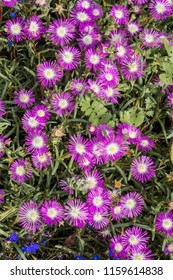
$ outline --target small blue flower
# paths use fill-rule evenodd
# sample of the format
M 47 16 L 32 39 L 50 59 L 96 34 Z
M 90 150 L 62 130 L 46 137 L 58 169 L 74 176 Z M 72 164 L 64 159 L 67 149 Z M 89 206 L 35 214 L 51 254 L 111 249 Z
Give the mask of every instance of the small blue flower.
M 113 258 L 113 260 L 120 260 L 120 258 Z
M 20 248 L 23 253 L 27 251 L 27 247 L 25 246 L 23 246 Z
M 17 16 L 17 15 L 13 10 L 10 14 L 11 19 L 12 18 L 16 18 Z
M 78 260 L 87 260 L 83 257 L 79 256 L 75 256 L 75 259 Z
M 14 232 L 12 232 L 9 238 L 10 241 L 17 243 L 18 242 L 18 238 L 19 238 L 18 234 L 17 234 Z
M 13 41 L 8 41 L 8 45 L 11 46 L 13 45 Z
M 42 245 L 46 245 L 46 241 L 44 240 L 41 241 Z
M 40 247 L 37 243 L 33 244 L 32 242 L 28 247 L 27 245 L 26 252 L 29 253 L 36 253 L 36 252 Z
M 101 258 L 97 255 L 93 256 L 92 260 L 99 260 Z

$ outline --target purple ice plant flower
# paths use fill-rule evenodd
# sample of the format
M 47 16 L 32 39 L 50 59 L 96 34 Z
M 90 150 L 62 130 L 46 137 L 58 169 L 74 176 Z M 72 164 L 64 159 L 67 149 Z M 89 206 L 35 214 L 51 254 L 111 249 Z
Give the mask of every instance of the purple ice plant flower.
M 139 24 L 138 22 L 133 20 L 133 21 L 128 22 L 126 25 L 126 29 L 130 36 L 134 36 L 134 35 L 136 36 L 142 29 Z
M 70 225 L 73 226 L 80 228 L 84 228 L 88 219 L 88 208 L 86 204 L 79 199 L 72 199 L 68 201 L 64 207 L 65 209 L 65 213 L 64 211 L 65 216 L 65 220 L 68 220 Z
M 19 0 L 2 0 L 2 6 L 6 6 L 12 8 L 15 6 L 18 1 Z
M 127 129 L 127 133 L 123 133 L 124 134 L 128 137 L 127 138 L 128 142 L 132 144 L 137 145 L 139 140 L 141 137 L 141 133 L 140 129 L 139 129 L 134 126 L 132 126 L 128 124 L 124 124 L 125 126 L 123 132 L 125 132 L 125 129 Z
M 128 43 L 128 34 L 125 30 L 119 29 L 115 29 L 117 30 L 112 30 L 109 35 L 110 39 L 110 42 L 114 45 L 121 43 L 122 44 Z
M 58 202 L 54 200 L 48 200 L 50 201 L 46 201 L 41 205 L 40 210 L 40 211 L 42 218 L 47 225 L 54 226 L 62 222 L 64 215 L 64 210 L 61 204 Z
M 144 31 L 140 33 L 140 36 L 145 47 L 149 48 L 153 48 L 158 46 L 159 33 L 155 30 L 151 28 L 151 29 L 146 28 L 143 30 Z
M 70 90 L 71 90 L 73 95 L 79 95 L 86 92 L 86 90 L 87 84 L 85 80 L 83 79 L 78 78 L 78 79 L 73 80 L 71 85 Z
M 33 132 L 29 132 L 25 142 L 26 148 L 28 152 L 35 153 L 35 152 L 41 154 L 45 153 L 48 151 L 48 147 L 47 149 L 46 145 L 48 141 L 48 137 L 46 133 L 42 131 L 35 131 L 37 132 L 31 131 Z
M 123 214 L 129 218 L 138 217 L 136 216 L 140 215 L 144 207 L 144 201 L 143 197 L 139 194 L 135 192 L 131 192 L 121 197 L 120 203 L 122 208 L 122 210 Z
M 88 79 L 88 89 L 95 94 L 95 96 L 99 97 L 100 96 L 102 95 L 103 88 L 104 88 L 103 84 L 101 80 L 97 78 L 95 81 L 91 79 Z
M 72 102 L 73 98 L 74 99 L 72 95 L 68 92 L 63 92 L 65 93 L 55 93 L 51 96 L 51 100 L 50 101 L 53 109 L 56 113 L 58 115 L 61 117 L 65 114 L 67 116 L 73 111 L 75 106 L 75 102 Z
M 170 16 L 172 13 L 172 5 L 166 0 L 151 0 L 151 1 L 148 6 L 150 10 L 150 14 L 152 15 L 154 19 L 160 21 L 160 20 L 162 21 L 166 19 L 166 17 Z
M 104 64 L 104 59 L 106 55 L 106 54 L 102 53 L 104 52 L 98 52 L 96 49 L 90 48 L 86 51 L 85 55 L 85 59 L 84 59 L 86 67 L 89 69 L 94 70 L 92 71 L 100 70 L 100 69 L 102 65 L 103 62 Z
M 105 188 L 101 187 L 97 187 L 89 191 L 87 198 L 88 209 L 90 213 L 94 213 L 97 210 L 105 211 L 109 209 L 109 207 L 112 203 L 112 201 L 110 197 L 109 193 Z
M 145 244 L 144 246 L 142 246 L 139 248 L 133 248 L 131 251 L 129 258 L 131 260 L 154 260 L 154 256 L 151 250 L 149 249 L 148 248 Z
M 151 158 L 142 155 L 137 158 L 135 158 L 132 162 L 130 170 L 131 170 L 132 174 L 132 175 L 136 180 L 141 182 L 144 183 L 151 180 L 154 176 L 156 172 L 156 167 L 154 164 L 154 163 Z
M 27 201 L 29 202 L 24 202 L 19 209 L 18 214 L 18 220 L 20 225 L 24 230 L 33 232 L 34 233 L 41 228 L 42 222 L 41 216 L 37 203 L 33 201 Z
M 37 152 L 33 152 L 31 156 L 32 162 L 35 168 L 37 168 L 41 170 L 44 168 L 47 168 L 49 165 L 50 167 L 51 161 L 52 163 L 51 156 L 50 152 L 42 152 L 44 153 Z
M 72 70 L 78 67 L 78 65 L 80 62 L 80 58 L 81 54 L 79 50 L 75 47 L 65 46 L 67 47 L 65 47 L 58 51 L 58 62 L 61 68 L 65 69 L 66 70 Z
M 120 42 L 116 44 L 115 45 L 116 54 L 115 57 L 120 63 L 122 63 L 125 57 L 130 57 L 128 56 L 133 55 L 133 51 L 130 45 L 129 45 L 125 42 Z
M 104 187 L 104 183 L 103 176 L 101 173 L 99 173 L 97 169 L 96 170 L 90 171 L 86 170 L 84 174 L 84 188 L 87 190 L 92 190 L 96 188 L 97 190 L 98 188 L 99 187 Z
M 123 210 L 124 210 L 123 206 L 119 201 L 117 204 L 110 208 L 110 213 L 111 217 L 117 221 L 118 221 L 126 216 L 125 215 L 125 214 Z
M 24 88 L 14 92 L 14 104 L 15 104 L 19 107 L 23 109 L 26 109 L 30 107 L 34 104 L 35 100 L 35 98 L 34 94 L 32 90 L 28 90 Z
M 121 70 L 124 75 L 124 77 L 128 80 L 136 80 L 144 75 L 144 68 L 146 65 L 146 64 L 141 57 L 136 54 L 130 57 L 128 56 L 124 58 L 125 59 L 121 61 Z
M 173 234 L 173 216 L 172 212 L 162 212 L 158 214 L 156 218 L 155 225 L 156 230 L 160 233 L 160 234 L 165 235 L 168 237 L 172 236 Z
M 7 37 L 10 41 L 14 41 L 18 42 L 23 40 L 24 39 L 26 35 L 24 31 L 25 24 L 25 20 L 18 17 L 15 18 L 7 21 L 5 25 L 7 29 Z
M 118 98 L 120 98 L 121 97 L 119 92 L 117 88 L 110 86 L 108 86 L 102 89 L 104 90 L 101 93 L 100 98 L 104 100 L 107 103 L 111 102 L 115 104 L 119 103 L 118 102 Z
M 3 189 L 0 189 L 0 205 L 4 202 L 5 198 L 5 193 Z
M 79 10 L 84 10 L 88 11 L 93 8 L 93 2 L 90 0 L 78 0 L 76 4 L 76 5 L 77 10 L 81 11 Z
M 88 218 L 88 222 L 89 226 L 90 226 L 97 230 L 100 230 L 106 227 L 109 223 L 109 214 L 107 210 L 103 211 L 104 210 L 96 210 L 92 213 L 93 212 L 89 212 Z
M 4 102 L 1 100 L 0 101 L 0 118 L 2 118 L 6 113 Z
M 164 252 L 166 255 L 173 254 L 173 242 L 169 242 L 165 245 Z
M 129 252 L 130 250 L 130 253 L 133 248 L 138 249 L 137 250 L 142 248 L 143 245 L 144 247 L 147 243 L 149 239 L 148 235 L 147 237 L 148 232 L 147 231 L 143 231 L 141 228 L 133 226 L 133 227 L 126 229 L 124 233 L 121 237 L 122 238 L 122 242 L 125 248 L 125 251 Z
M 113 65 L 115 66 L 109 68 L 105 67 L 101 71 L 98 76 L 98 79 L 100 79 L 103 85 L 104 84 L 105 86 L 109 86 L 113 87 L 116 86 L 119 82 L 120 79 L 119 76 L 118 70 L 116 65 Z
M 23 128 L 26 132 L 30 132 L 39 130 L 43 130 L 43 129 L 45 125 L 45 123 L 43 123 L 39 122 L 39 121 L 38 117 L 34 114 L 32 110 L 27 110 L 23 116 L 22 119 L 22 124 Z
M 56 61 L 46 61 L 38 65 L 37 70 L 37 75 L 39 82 L 43 85 L 41 86 L 48 87 L 52 87 L 57 84 L 56 83 L 60 81 L 63 75 L 61 70 L 60 69 L 60 68 Z
M 97 165 L 98 164 L 102 164 L 104 161 L 104 146 L 102 142 L 99 137 L 94 137 L 93 139 L 92 137 L 91 144 L 92 142 L 91 147 L 92 154 L 94 155 L 94 156 L 96 160 Z M 102 135 L 101 137 L 103 137 Z
M 48 107 L 49 106 L 47 106 L 43 104 L 39 104 L 35 106 L 32 109 L 33 114 L 35 115 L 39 123 L 43 123 L 43 124 L 47 122 L 50 118 L 50 111 Z
M 79 10 L 75 8 L 73 8 L 70 13 L 70 20 L 75 26 L 79 26 L 81 24 L 86 24 L 86 23 L 91 21 L 91 15 L 90 17 L 89 12 L 84 9 L 81 9 Z
M 92 9 L 89 10 L 89 14 L 92 19 L 96 20 L 102 17 L 103 15 L 103 10 L 97 3 L 93 3 L 92 5 Z
M 94 30 L 90 30 L 92 31 L 84 32 L 80 33 L 80 37 L 77 40 L 78 44 L 81 50 L 82 49 L 87 50 L 87 49 L 95 47 L 98 43 L 97 36 L 98 38 L 98 33 Z
M 93 154 L 87 154 L 83 156 L 80 162 L 78 162 L 80 168 L 86 170 L 90 170 L 94 168 L 92 167 L 94 167 L 96 163 L 96 159 Z
M 109 160 L 116 161 L 118 160 L 126 154 L 126 149 L 127 151 L 128 147 L 123 137 L 119 136 L 111 138 L 105 138 L 102 142 L 102 144 L 104 148 L 104 162 L 108 162 Z
M 152 150 L 155 145 L 154 146 L 154 141 L 148 137 L 143 135 L 141 135 L 137 143 L 137 145 L 138 149 L 144 152 L 148 152 L 148 151 Z
M 15 181 L 19 183 L 23 183 L 24 182 L 28 179 L 32 177 L 32 174 L 33 170 L 30 164 L 27 160 L 23 159 L 16 159 L 11 165 L 9 171 L 10 169 L 11 176 L 11 180 Z
M 66 19 L 58 18 L 60 19 L 55 20 L 50 24 L 48 29 L 47 32 L 49 35 L 49 40 L 55 44 L 55 45 L 59 45 L 62 47 L 69 44 L 74 38 L 76 29 L 74 25 L 72 24 L 70 20 Z
M 81 162 L 82 158 L 88 154 L 89 156 L 91 153 L 91 146 L 89 140 L 85 138 L 82 136 L 72 136 L 69 142 L 68 149 L 74 161 Z
M 129 12 L 127 8 L 124 5 L 118 4 L 116 5 L 111 8 L 110 15 L 111 16 L 113 17 L 117 25 L 119 25 L 127 23 L 129 18 Z
M 121 235 L 117 234 L 119 235 L 115 235 L 112 239 L 111 237 L 110 242 L 111 242 L 109 246 L 112 252 L 113 257 L 123 257 L 124 260 L 126 257 L 125 247 L 122 241 Z
M 24 29 L 26 36 L 29 40 L 36 40 L 40 39 L 41 35 L 45 32 L 45 27 L 44 27 L 42 22 L 40 18 L 36 15 L 32 15 L 28 20 L 26 24 Z

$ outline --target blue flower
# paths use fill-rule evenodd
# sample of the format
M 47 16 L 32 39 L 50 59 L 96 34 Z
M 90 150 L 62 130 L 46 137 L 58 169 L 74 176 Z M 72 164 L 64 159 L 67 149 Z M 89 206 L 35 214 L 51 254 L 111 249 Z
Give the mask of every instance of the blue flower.
M 10 17 L 13 18 L 17 17 L 17 15 L 13 10 L 10 14 Z
M 33 244 L 35 243 L 31 243 L 28 247 L 27 245 L 26 252 L 29 253 L 36 253 L 36 252 L 40 247 L 37 243 Z
M 99 260 L 101 258 L 97 255 L 93 256 L 92 260 Z
M 13 41 L 8 41 L 8 45 L 11 46 L 13 45 Z
M 86 260 L 84 257 L 78 256 L 74 256 L 76 260 Z
M 41 241 L 42 245 L 46 245 L 46 241 L 44 240 Z
M 20 248 L 23 253 L 27 251 L 27 247 L 25 246 L 23 246 Z
M 12 232 L 9 238 L 10 241 L 17 243 L 18 242 L 18 238 L 19 238 L 18 234 L 17 234 L 14 232 Z

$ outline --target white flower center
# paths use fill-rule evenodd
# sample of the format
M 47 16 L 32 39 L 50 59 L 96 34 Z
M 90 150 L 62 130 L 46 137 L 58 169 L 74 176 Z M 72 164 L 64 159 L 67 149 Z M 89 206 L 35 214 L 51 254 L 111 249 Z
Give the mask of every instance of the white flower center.
M 38 210 L 31 209 L 33 210 L 29 210 L 27 214 L 27 217 L 29 221 L 34 223 L 35 222 L 38 220 L 39 216 L 38 212 L 36 211 Z
M 54 70 L 50 68 L 48 68 L 44 70 L 44 74 L 45 78 L 49 80 L 54 78 L 55 74 Z
M 87 1 L 83 1 L 82 6 L 83 8 L 88 9 L 90 7 L 90 3 Z
M 20 24 L 16 23 L 17 24 L 13 24 L 10 29 L 11 29 L 12 34 L 15 35 L 19 35 L 21 31 L 21 27 Z
M 44 145 L 44 141 L 42 137 L 41 136 L 37 136 L 33 138 L 32 143 L 33 147 L 36 148 L 42 148 Z
M 109 81 L 113 80 L 113 75 L 109 73 L 108 72 L 105 76 L 106 80 Z
M 137 32 L 138 30 L 138 26 L 134 24 L 129 24 L 128 29 L 131 34 L 132 32 L 132 34 Z
M 121 252 L 123 248 L 122 244 L 121 243 L 117 243 L 114 248 L 116 252 Z
M 163 228 L 167 230 L 170 230 L 168 229 L 172 228 L 173 224 L 171 219 L 167 218 L 168 219 L 164 219 L 162 223 Z
M 75 150 L 77 150 L 75 151 L 81 155 L 85 152 L 85 146 L 81 144 L 76 144 Z
M 88 177 L 87 180 L 87 186 L 89 189 L 93 189 L 96 185 L 97 183 L 96 179 L 92 177 Z
M 60 99 L 58 103 L 59 107 L 62 109 L 64 109 L 68 107 L 68 103 L 66 99 Z
M 4 147 L 3 143 L 1 141 L 0 143 L 0 152 L 2 152 Z
M 20 102 L 27 103 L 28 103 L 29 99 L 29 96 L 26 94 L 21 94 L 19 97 Z
M 37 115 L 40 117 L 44 117 L 45 115 L 45 111 L 43 110 L 38 110 Z
M 86 13 L 82 12 L 78 12 L 77 15 L 77 19 L 82 22 L 86 21 L 87 19 L 88 21 L 88 15 Z
M 137 135 L 137 132 L 135 131 L 130 131 L 129 133 L 129 137 L 133 139 L 135 139 Z
M 124 15 L 122 11 L 123 10 L 119 10 L 115 11 L 115 16 L 119 19 L 121 19 Z
M 118 153 L 119 149 L 119 145 L 115 143 L 113 143 L 109 144 L 106 148 L 107 154 L 109 155 L 113 155 L 117 153 Z
M 91 63 L 95 65 L 99 63 L 100 60 L 98 55 L 91 55 L 90 60 Z
M 121 212 L 121 206 L 115 206 L 114 209 L 114 214 L 120 214 Z
M 81 212 L 80 211 L 77 207 L 73 207 L 73 209 L 71 209 L 71 216 L 74 218 L 79 218 L 81 216 Z
M 91 87 L 92 90 L 96 93 L 98 93 L 100 90 L 99 86 L 95 84 L 94 83 Z
M 33 20 L 30 24 L 29 29 L 29 31 L 34 33 L 38 32 L 39 26 L 38 28 L 38 24 L 34 21 Z
M 136 72 L 138 70 L 138 66 L 136 62 L 132 62 L 134 63 L 129 64 L 129 71 L 132 72 Z
M 146 34 L 145 37 L 145 41 L 148 43 L 152 43 L 154 40 L 154 38 L 152 34 Z
M 94 206 L 97 206 L 98 207 L 102 205 L 103 204 L 103 200 L 101 196 L 98 196 L 94 198 L 93 202 Z
M 47 212 L 47 216 L 52 219 L 54 219 L 57 215 L 58 212 L 57 211 L 55 208 L 49 208 Z
M 83 41 L 85 45 L 90 45 L 91 44 L 93 40 L 92 41 L 92 36 L 91 35 L 87 35 L 83 37 Z
M 34 117 L 30 117 L 28 121 L 29 126 L 33 128 L 38 126 L 38 122 Z
M 139 241 L 135 235 L 132 235 L 129 239 L 129 243 L 132 245 L 136 245 L 140 242 Z
M 96 213 L 93 218 L 95 220 L 93 221 L 100 222 L 102 219 L 102 215 L 100 213 Z
M 98 9 L 94 9 L 93 11 L 93 15 L 96 16 L 100 15 L 99 14 L 99 10 Z
M 164 13 L 166 9 L 164 5 L 165 4 L 159 3 L 157 4 L 156 4 L 155 8 L 158 13 L 159 14 L 163 14 Z
M 133 209 L 136 205 L 136 201 L 133 199 L 131 198 L 127 200 L 125 204 L 126 208 L 130 209 L 129 210 Z
M 67 63 L 71 63 L 72 62 L 74 57 L 73 55 L 74 54 L 68 51 L 66 51 L 63 55 L 63 57 L 62 57 L 65 62 Z
M 139 173 L 144 174 L 142 173 L 146 173 L 148 169 L 147 164 L 143 164 L 145 163 L 141 164 L 143 163 L 139 164 L 138 164 L 137 168 Z
M 141 143 L 142 146 L 144 147 L 148 146 L 149 143 L 148 140 L 142 140 Z
M 18 165 L 20 166 L 17 166 L 15 171 L 18 176 L 21 176 L 25 175 L 26 172 L 23 166 L 22 165 Z
M 42 163 L 45 162 L 47 158 L 46 154 L 45 154 L 38 156 L 39 163 L 40 162 Z
M 133 255 L 132 258 L 134 260 L 144 260 L 145 259 L 144 255 L 140 253 L 137 253 Z
M 173 243 L 169 244 L 168 248 L 169 252 L 173 252 Z
M 113 88 L 108 87 L 110 88 L 106 89 L 105 93 L 106 91 L 106 96 L 111 97 L 114 95 L 114 91 Z
M 117 48 L 117 55 L 120 57 L 124 56 L 125 52 L 126 52 L 124 47 L 122 46 L 121 46 Z
M 83 87 L 83 84 L 81 83 L 77 83 L 75 86 L 75 87 L 78 91 L 82 91 Z
M 66 36 L 67 32 L 66 28 L 62 26 L 60 28 L 59 26 L 56 30 L 57 35 L 62 38 Z

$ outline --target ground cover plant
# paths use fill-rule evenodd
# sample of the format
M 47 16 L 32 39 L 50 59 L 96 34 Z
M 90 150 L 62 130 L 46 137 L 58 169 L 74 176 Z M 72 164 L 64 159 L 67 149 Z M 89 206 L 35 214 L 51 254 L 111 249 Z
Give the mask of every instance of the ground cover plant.
M 172 127 L 173 113 L 173 45 L 172 34 L 173 4 L 171 0 L 92 1 L 88 0 L 69 1 L 59 0 L 1 0 L 0 7 L 0 259 L 114 259 L 156 260 L 173 258 L 173 133 Z

